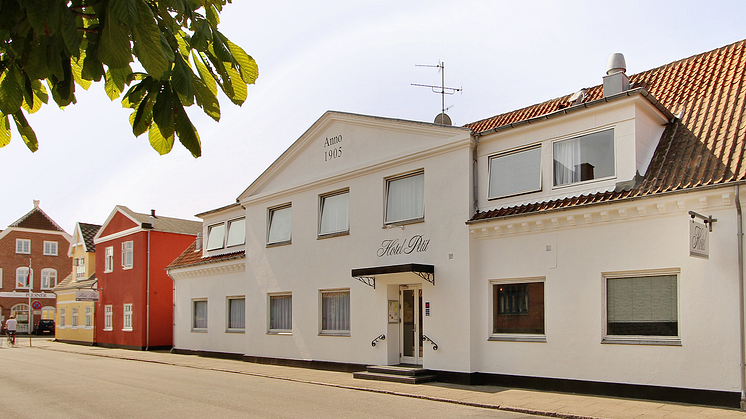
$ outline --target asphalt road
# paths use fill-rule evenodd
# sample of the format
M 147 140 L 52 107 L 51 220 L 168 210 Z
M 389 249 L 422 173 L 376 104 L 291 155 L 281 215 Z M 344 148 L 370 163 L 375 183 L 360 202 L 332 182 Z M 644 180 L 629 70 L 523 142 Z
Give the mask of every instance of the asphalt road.
M 165 418 L 383 418 L 538 418 L 536 416 L 391 395 L 345 389 L 223 372 L 42 350 L 33 348 L 3 348 L 0 353 L 0 418 Z

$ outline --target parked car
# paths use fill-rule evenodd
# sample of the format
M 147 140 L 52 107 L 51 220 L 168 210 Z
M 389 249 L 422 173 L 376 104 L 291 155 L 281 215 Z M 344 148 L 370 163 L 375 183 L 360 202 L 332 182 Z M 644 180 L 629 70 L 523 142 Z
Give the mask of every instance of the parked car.
M 54 336 L 55 332 L 55 321 L 50 319 L 40 320 L 36 326 L 34 333 L 37 335 L 48 333 Z

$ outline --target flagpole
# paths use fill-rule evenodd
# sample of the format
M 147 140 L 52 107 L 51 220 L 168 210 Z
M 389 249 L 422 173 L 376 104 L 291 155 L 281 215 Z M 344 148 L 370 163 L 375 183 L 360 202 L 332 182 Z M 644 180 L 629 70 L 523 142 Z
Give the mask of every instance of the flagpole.
M 31 347 L 31 326 L 34 322 L 33 313 L 31 310 L 31 295 L 32 287 L 34 283 L 34 275 L 31 269 L 31 259 L 29 256 L 28 261 L 28 346 Z

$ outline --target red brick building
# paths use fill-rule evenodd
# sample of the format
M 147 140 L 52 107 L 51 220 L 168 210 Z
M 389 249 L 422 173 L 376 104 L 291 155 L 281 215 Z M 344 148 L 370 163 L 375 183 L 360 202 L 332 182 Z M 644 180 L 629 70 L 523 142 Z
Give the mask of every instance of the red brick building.
M 29 294 L 30 290 L 33 310 L 32 317 L 33 324 L 37 323 L 41 318 L 54 319 L 56 310 L 56 299 L 52 289 L 56 286 L 58 281 L 70 274 L 72 267 L 71 258 L 66 255 L 72 237 L 39 207 L 39 201 L 34 201 L 34 208 L 0 233 L 0 320 L 4 322 L 11 315 L 17 315 L 19 333 L 28 333 Z M 29 265 L 31 273 L 29 282 Z
M 173 283 L 164 269 L 191 244 L 202 230 L 202 222 L 157 216 L 153 210 L 150 214 L 136 213 L 123 206 L 116 206 L 94 238 L 96 249 L 96 273 L 100 295 L 95 312 L 96 341 L 99 346 L 128 348 L 142 350 L 172 347 L 173 319 Z

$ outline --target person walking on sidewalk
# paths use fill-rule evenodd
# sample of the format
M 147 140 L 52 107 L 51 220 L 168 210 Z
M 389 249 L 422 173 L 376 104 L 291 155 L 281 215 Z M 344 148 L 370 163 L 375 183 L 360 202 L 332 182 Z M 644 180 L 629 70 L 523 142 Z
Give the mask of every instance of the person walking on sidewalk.
M 13 314 L 5 323 L 6 334 L 8 335 L 8 340 L 9 344 L 15 345 L 15 338 L 17 327 L 17 322 Z

